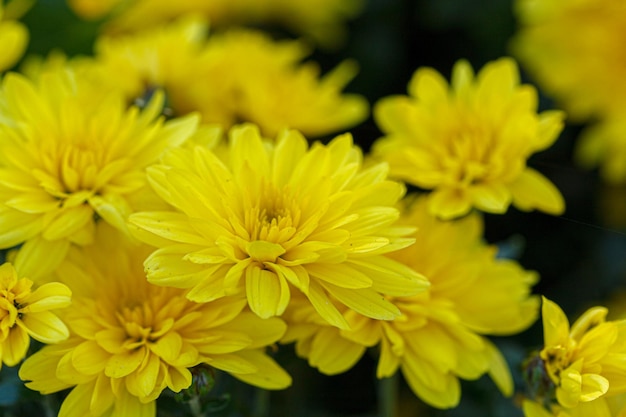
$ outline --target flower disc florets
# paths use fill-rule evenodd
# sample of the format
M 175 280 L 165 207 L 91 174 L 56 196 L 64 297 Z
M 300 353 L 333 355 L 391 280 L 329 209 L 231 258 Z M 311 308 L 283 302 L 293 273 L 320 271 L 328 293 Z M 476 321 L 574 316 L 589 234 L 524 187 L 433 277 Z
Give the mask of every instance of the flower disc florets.
M 339 327 L 347 327 L 345 320 L 329 297 L 367 316 L 382 319 L 393 319 L 400 312 L 382 294 L 414 294 L 427 287 L 427 282 L 410 268 L 386 258 L 382 254 L 410 245 L 413 239 L 403 237 L 412 229 L 393 226 L 400 213 L 392 206 L 404 193 L 403 185 L 386 179 L 387 167 L 383 163 L 363 170 L 361 152 L 353 146 L 350 135 L 339 136 L 328 145 L 315 144 L 309 150 L 305 139 L 295 131 L 284 131 L 273 145 L 262 140 L 256 127 L 247 125 L 231 129 L 229 146 L 220 155 L 201 147 L 169 153 L 160 165 L 149 169 L 149 180 L 158 194 L 179 211 L 138 213 L 130 218 L 138 237 L 159 248 L 144 263 L 151 283 L 190 289 L 188 299 L 205 302 L 226 296 L 245 296 L 252 310 L 261 317 L 280 316 L 288 305 L 291 291 L 300 290 L 327 321 Z

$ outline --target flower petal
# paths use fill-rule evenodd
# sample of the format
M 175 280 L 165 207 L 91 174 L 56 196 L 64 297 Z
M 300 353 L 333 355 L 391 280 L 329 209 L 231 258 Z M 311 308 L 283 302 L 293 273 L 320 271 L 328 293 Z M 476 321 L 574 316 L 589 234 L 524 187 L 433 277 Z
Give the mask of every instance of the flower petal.
M 35 313 L 25 314 L 19 322 L 17 323 L 22 327 L 35 339 L 44 343 L 55 343 L 67 339 L 69 336 L 69 331 L 63 321 L 54 314 L 48 311 L 42 311 Z
M 16 365 L 25 358 L 30 343 L 30 339 L 27 332 L 21 327 L 15 326 L 9 330 L 8 336 L 6 338 L 2 343 L 2 362 L 9 366 L 14 366 Z
M 245 275 L 247 299 L 251 310 L 261 318 L 266 318 L 282 314 L 287 306 L 290 298 L 290 292 L 286 280 L 281 276 L 271 271 L 263 269 L 255 265 L 247 267 Z
M 517 180 L 509 185 L 513 198 L 513 204 L 518 208 L 526 211 L 537 209 L 553 215 L 561 215 L 565 210 L 565 202 L 560 192 L 548 179 L 538 172 L 530 168 L 528 168 L 521 173 Z

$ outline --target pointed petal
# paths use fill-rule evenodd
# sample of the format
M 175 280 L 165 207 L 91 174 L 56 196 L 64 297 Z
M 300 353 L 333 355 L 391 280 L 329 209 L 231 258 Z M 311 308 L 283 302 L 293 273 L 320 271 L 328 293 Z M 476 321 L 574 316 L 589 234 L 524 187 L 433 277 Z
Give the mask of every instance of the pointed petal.
M 246 269 L 246 294 L 251 310 L 261 318 L 266 318 L 282 314 L 287 306 L 290 298 L 290 292 L 286 280 L 282 277 L 271 271 L 263 269 L 253 264 Z
M 27 332 L 19 326 L 16 326 L 10 329 L 7 338 L 2 343 L 2 362 L 9 366 L 15 366 L 25 358 L 30 343 L 30 339 Z
M 560 192 L 553 183 L 551 183 L 548 179 L 538 172 L 528 167 L 519 177 L 516 181 L 509 185 L 513 198 L 513 204 L 520 209 L 528 211 L 533 209 L 537 209 L 553 215 L 561 215 L 565 210 L 565 202 Z
M 54 314 L 48 311 L 42 311 L 37 313 L 25 314 L 19 322 L 17 323 L 22 327 L 35 339 L 44 343 L 55 343 L 67 339 L 69 336 L 69 331 L 63 321 Z

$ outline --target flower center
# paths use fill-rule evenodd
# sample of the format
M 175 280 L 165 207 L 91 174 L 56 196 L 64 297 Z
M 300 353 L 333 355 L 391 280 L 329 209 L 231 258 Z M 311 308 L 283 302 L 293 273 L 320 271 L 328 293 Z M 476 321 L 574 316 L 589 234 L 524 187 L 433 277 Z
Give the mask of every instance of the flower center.
M 18 310 L 14 302 L 10 301 L 8 298 L 0 298 L 0 341 L 4 340 L 8 334 L 8 330 L 14 326 L 16 322 L 18 315 Z
M 123 347 L 129 350 L 135 350 L 141 347 L 155 342 L 172 328 L 174 321 L 172 318 L 162 319 L 156 315 L 161 316 L 162 314 L 155 314 L 155 310 L 152 305 L 148 301 L 139 304 L 126 306 L 120 309 L 116 314 L 118 320 L 120 324 L 125 331 L 126 337 Z M 163 311 L 167 310 L 169 306 L 163 306 Z M 173 297 L 181 302 L 180 297 Z
M 13 327 L 20 316 L 20 309 L 24 307 L 20 304 L 20 300 L 22 300 L 29 295 L 32 284 L 30 280 L 23 278 L 18 281 L 15 285 L 9 288 L 0 289 L 0 342 L 8 335 L 8 330 Z
M 62 158 L 60 173 L 60 178 L 63 188 L 66 193 L 72 193 L 83 190 L 93 190 L 96 185 L 96 179 L 99 169 L 98 153 L 95 144 L 82 142 L 69 146 L 65 151 Z
M 571 362 L 572 350 L 560 345 L 547 348 L 541 351 L 540 356 L 544 360 L 546 369 L 551 379 L 558 385 L 560 378 L 560 373 L 569 366 Z
M 279 191 L 269 185 L 262 188 L 260 201 L 249 209 L 245 214 L 244 220 L 246 229 L 249 232 L 249 241 L 264 241 L 274 243 L 281 243 L 285 242 L 294 236 L 300 223 L 301 211 L 295 200 L 287 190 Z

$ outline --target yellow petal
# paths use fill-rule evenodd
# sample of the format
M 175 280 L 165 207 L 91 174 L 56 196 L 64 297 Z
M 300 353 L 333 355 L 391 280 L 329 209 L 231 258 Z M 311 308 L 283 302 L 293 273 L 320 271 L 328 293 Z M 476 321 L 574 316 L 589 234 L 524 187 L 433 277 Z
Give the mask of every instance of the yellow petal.
M 317 368 L 323 373 L 327 375 L 335 375 L 346 371 L 353 367 L 365 352 L 366 347 L 340 337 L 338 333 L 340 329 L 327 327 L 318 331 L 313 340 L 311 347 L 311 352 L 308 359 L 311 366 Z
M 154 343 L 150 345 L 150 350 L 159 357 L 170 363 L 176 360 L 180 353 L 182 348 L 183 341 L 181 337 L 178 333 L 172 331 L 161 337 Z
M 420 358 L 413 354 L 408 354 L 404 356 L 402 364 L 402 372 L 412 391 L 420 398 L 427 403 L 437 408 L 443 409 L 452 408 L 458 405 L 460 398 L 460 384 L 458 378 L 449 373 L 444 373 L 434 367 L 431 363 Z
M 523 407 L 524 417 L 554 417 L 554 415 L 543 407 L 543 406 L 536 402 L 528 400 L 524 400 L 522 407 Z
M 238 332 L 247 336 L 248 340 L 247 346 L 251 349 L 264 347 L 276 342 L 282 337 L 286 330 L 287 326 L 281 319 L 275 318 L 261 319 L 257 316 L 248 312 L 241 312 L 235 319 L 227 323 L 224 328 L 231 332 Z
M 102 196 L 100 195 L 93 196 L 89 198 L 88 203 L 102 219 L 117 229 L 123 231 L 127 231 L 127 219 L 131 212 L 131 209 L 128 203 L 122 196 L 115 194 L 107 194 Z
M 128 375 L 138 369 L 144 360 L 146 355 L 149 355 L 144 348 L 140 348 L 133 351 L 128 351 L 118 354 L 109 357 L 108 361 L 106 363 L 105 373 L 108 377 L 115 378 L 120 378 Z
M 61 308 L 70 305 L 71 301 L 71 290 L 66 285 L 56 282 L 45 284 L 36 289 L 29 297 L 27 301 L 28 305 L 19 311 L 23 313 L 35 313 L 52 309 Z
M 159 249 L 154 252 L 145 260 L 144 265 L 148 281 L 153 284 L 165 286 L 170 286 L 178 288 L 189 288 L 207 279 L 210 274 L 206 266 L 197 264 L 184 260 L 184 256 L 190 247 L 185 246 L 173 245 L 168 247 Z
M 59 411 L 59 416 L 66 417 L 82 417 L 90 415 L 90 411 L 89 411 L 91 400 L 93 390 L 95 386 L 95 379 L 86 384 L 79 384 L 70 392 L 64 400 Z
M 372 286 L 373 282 L 370 277 L 354 268 L 349 264 L 333 264 L 313 263 L 306 266 L 306 269 L 309 275 L 316 278 L 340 287 L 352 289 L 359 288 L 368 288 Z
M 93 220 L 94 210 L 88 205 L 84 204 L 79 206 L 73 207 L 62 211 L 44 230 L 42 235 L 46 240 L 71 239 L 72 235 L 77 233 Z
M 166 383 L 169 388 L 174 392 L 179 392 L 183 389 L 187 388 L 191 385 L 192 381 L 192 374 L 188 369 L 184 368 L 180 368 L 170 367 L 167 375 L 166 376 Z
M 322 318 L 332 325 L 342 329 L 349 329 L 349 325 L 343 316 L 336 307 L 320 284 L 315 281 L 310 282 L 308 297 L 316 311 L 319 313 Z
M 569 322 L 565 314 L 557 304 L 542 296 L 542 316 L 544 336 L 544 346 L 549 347 L 551 346 L 562 345 L 566 346 L 569 335 Z
M 40 236 L 27 240 L 20 248 L 14 260 L 14 264 L 21 276 L 28 277 L 35 281 L 48 276 L 55 271 L 65 258 L 71 243 L 66 240 L 47 240 Z
M 275 262 L 278 257 L 286 252 L 282 245 L 264 241 L 257 240 L 250 242 L 246 245 L 246 251 L 254 260 L 262 262 Z
M 0 72 L 10 68 L 22 57 L 27 45 L 29 36 L 27 28 L 22 24 L 15 21 L 6 20 L 4 21 L 0 21 L 0 47 L 2 50 L 2 54 L 0 54 Z
M 41 350 L 27 358 L 21 366 L 19 370 L 19 378 L 26 382 L 26 386 L 33 390 L 39 391 L 43 394 L 47 394 L 60 391 L 68 388 L 74 384 L 62 381 L 56 375 L 57 365 L 61 356 L 60 354 L 51 354 L 49 347 L 45 347 Z
M 106 363 L 111 355 L 105 351 L 94 341 L 85 341 L 76 347 L 72 352 L 71 361 L 76 371 L 86 375 L 95 375 L 101 373 L 105 368 Z
M 488 353 L 489 361 L 489 375 L 496 385 L 505 396 L 510 397 L 513 393 L 514 388 L 513 379 L 508 365 L 504 357 L 494 344 L 485 338 L 484 342 Z
M 150 395 L 156 387 L 158 381 L 157 379 L 159 372 L 161 362 L 157 356 L 149 354 L 148 362 L 131 375 L 136 375 L 136 387 L 140 396 L 146 397 Z
M 606 307 L 599 306 L 597 307 L 593 307 L 589 309 L 583 314 L 572 324 L 570 332 L 570 337 L 579 342 L 581 341 L 583 337 L 588 331 L 605 322 L 608 311 Z
M 55 343 L 67 339 L 69 336 L 69 331 L 63 321 L 54 314 L 48 311 L 42 311 L 37 313 L 25 314 L 18 323 L 35 339 L 44 343 Z
M 573 408 L 577 406 L 580 399 L 582 387 L 582 377 L 580 373 L 580 369 L 582 365 L 582 359 L 561 371 L 559 375 L 559 386 L 557 387 L 556 394 L 557 399 L 560 405 L 569 408 Z
M 565 202 L 559 190 L 546 178 L 538 172 L 530 168 L 526 168 L 522 173 L 517 180 L 509 185 L 513 198 L 513 204 L 519 209 L 528 211 L 533 209 L 537 209 L 553 215 L 561 215 L 565 210 Z
M 408 87 L 409 94 L 417 99 L 426 106 L 438 106 L 447 101 L 449 96 L 448 91 L 448 83 L 438 72 L 431 68 L 420 68 L 415 72 L 410 81 Z
M 13 288 L 17 284 L 18 280 L 17 273 L 14 267 L 11 263 L 6 262 L 0 266 L 0 288 L 3 290 L 9 290 Z
M 580 395 L 580 401 L 586 402 L 595 400 L 608 392 L 609 386 L 609 381 L 601 375 L 593 374 L 582 374 L 582 389 Z
M 101 415 L 113 405 L 116 399 L 111 386 L 111 379 L 101 373 L 96 380 L 89 406 L 90 412 L 97 416 Z
M 121 389 L 116 397 L 116 401 L 114 403 L 114 410 L 113 415 L 118 416 L 149 417 L 153 417 L 157 414 L 156 405 L 156 401 L 150 401 L 143 404 L 136 396 L 132 395 L 124 389 Z
M 249 373 L 231 373 L 234 377 L 252 385 L 265 389 L 274 390 L 287 388 L 291 383 L 291 378 L 287 372 L 282 368 L 272 359 L 260 350 L 250 350 L 239 353 L 239 356 L 244 359 L 249 363 L 253 364 L 255 368 L 255 372 Z
M 290 292 L 286 280 L 282 277 L 271 271 L 263 269 L 255 265 L 247 267 L 245 275 L 247 299 L 251 310 L 261 318 L 266 318 L 282 314 L 287 306 L 290 298 Z
M 448 220 L 462 216 L 468 213 L 471 208 L 471 202 L 470 198 L 463 190 L 443 188 L 430 193 L 429 197 L 428 207 L 431 214 L 444 220 Z
M 392 346 L 390 342 L 387 338 L 382 338 L 380 348 L 380 355 L 378 364 L 376 374 L 379 379 L 390 377 L 394 375 L 400 365 L 401 358 L 393 352 Z
M 206 240 L 195 231 L 188 220 L 187 216 L 181 213 L 171 212 L 143 212 L 134 214 L 129 217 L 129 222 L 138 227 L 146 231 L 169 241 L 184 243 L 203 246 L 207 244 Z
M 339 301 L 355 311 L 368 317 L 381 320 L 392 320 L 400 315 L 399 309 L 382 295 L 373 290 L 367 288 L 363 289 L 347 289 L 327 283 L 322 283 L 322 286 Z
M 216 368 L 232 374 L 247 374 L 256 372 L 258 368 L 250 362 L 241 357 L 238 353 L 232 353 L 230 354 L 226 354 L 214 355 L 207 359 L 208 364 Z
M 469 192 L 475 207 L 482 211 L 499 214 L 505 213 L 512 200 L 509 190 L 504 186 L 500 184 L 479 184 L 474 186 L 470 187 Z
M 15 366 L 25 357 L 30 343 L 30 339 L 28 334 L 21 326 L 15 326 L 10 329 L 7 338 L 2 343 L 2 362 L 9 366 Z
M 0 248 L 9 248 L 17 245 L 32 238 L 41 232 L 44 227 L 44 220 L 43 216 L 24 213 L 7 207 L 0 207 L 0 236 Z

